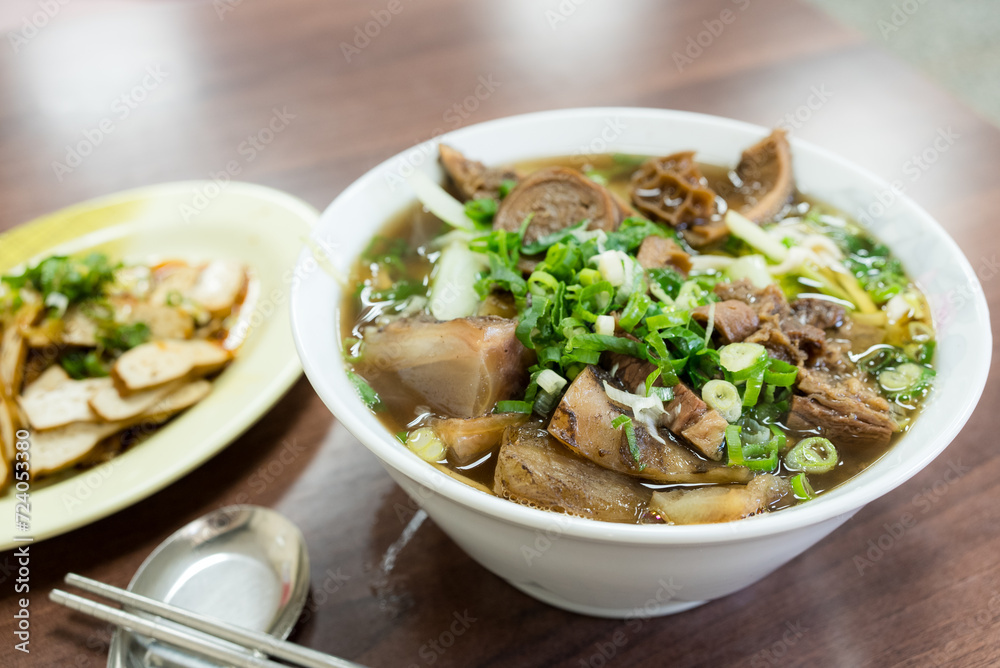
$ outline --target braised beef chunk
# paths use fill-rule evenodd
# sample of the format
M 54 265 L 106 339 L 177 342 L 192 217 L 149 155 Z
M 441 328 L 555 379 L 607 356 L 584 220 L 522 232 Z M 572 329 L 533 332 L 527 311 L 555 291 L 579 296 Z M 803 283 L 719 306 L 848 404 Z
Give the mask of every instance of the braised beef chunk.
M 654 492 L 649 509 L 670 524 L 698 524 L 734 521 L 768 511 L 773 504 L 791 494 L 790 485 L 780 477 L 769 474 L 761 474 L 746 485 L 733 485 L 663 491 Z
M 604 369 L 610 371 L 629 392 L 636 393 L 641 386 L 644 390 L 645 381 L 651 372 L 655 371 L 656 366 L 650 362 L 619 353 L 606 352 L 601 355 L 601 364 Z M 655 386 L 662 386 L 661 382 L 657 379 Z
M 492 316 L 481 316 L 440 322 L 427 317 L 402 318 L 378 329 L 371 327 L 365 332 L 362 357 L 355 365 L 356 371 L 369 382 L 384 400 L 396 405 L 406 405 L 414 396 L 441 416 L 464 418 L 481 416 L 491 411 L 497 401 L 519 397 L 527 383 L 527 368 L 532 363 L 533 353 L 525 349 L 515 336 L 516 321 Z
M 795 190 L 790 147 L 784 129 L 776 129 L 767 137 L 744 151 L 735 171 L 739 184 L 739 193 L 745 201 L 738 211 L 748 219 L 758 223 L 766 222 L 774 218 L 788 203 Z
M 756 288 L 747 278 L 735 282 L 718 284 L 714 290 L 721 299 L 740 301 L 747 305 L 756 313 L 760 323 L 759 329 L 745 337 L 744 341 L 764 345 L 770 356 L 796 365 L 805 364 L 811 366 L 823 357 L 826 351 L 826 338 L 824 330 L 805 322 L 798 317 L 777 285 L 771 284 L 764 288 Z
M 746 304 L 738 300 L 728 300 L 714 304 L 713 331 L 719 334 L 722 343 L 726 344 L 742 341 L 759 328 L 760 322 L 756 312 Z M 713 308 L 708 305 L 697 307 L 692 311 L 691 317 L 703 325 L 707 323 Z
M 659 482 L 693 483 L 704 482 L 734 482 L 747 480 L 751 473 L 743 467 L 727 467 L 717 463 L 700 459 L 675 440 L 669 432 L 657 429 L 657 434 L 663 442 L 658 441 L 640 421 L 632 420 L 636 441 L 637 456 L 633 455 L 624 429 L 613 427 L 613 420 L 622 415 L 634 418 L 631 410 L 617 404 L 608 397 L 604 385 L 605 381 L 621 390 L 616 380 L 596 367 L 588 366 L 572 382 L 555 410 L 548 427 L 548 432 L 574 452 L 605 468 Z
M 585 220 L 589 221 L 587 229 L 601 229 L 610 232 L 618 227 L 621 212 L 607 189 L 591 180 L 575 169 L 564 167 L 549 167 L 537 171 L 525 179 L 503 200 L 494 220 L 494 228 L 517 232 L 529 214 L 532 220 L 525 232 L 524 242 L 529 243 Z
M 480 162 L 467 159 L 462 153 L 442 143 L 439 147 L 441 162 L 462 199 L 467 200 L 490 197 L 499 199 L 499 189 L 504 180 L 518 181 L 518 176 L 514 171 L 509 169 L 488 167 Z
M 857 414 L 840 412 L 825 405 L 814 397 L 793 396 L 787 424 L 789 428 L 797 430 L 815 430 L 818 434 L 827 438 L 837 446 L 842 447 L 855 446 L 884 446 L 889 443 L 894 429 L 881 421 L 875 423 L 867 421 Z
M 693 391 L 683 383 L 679 383 L 673 387 L 674 398 L 665 408 L 667 414 L 666 418 L 669 429 L 674 433 L 683 437 L 705 456 L 714 461 L 720 461 L 723 457 L 725 430 L 728 425 L 726 421 L 716 410 L 708 408 L 707 404 Z
M 888 402 L 857 377 L 852 375 L 837 375 L 827 372 L 800 368 L 796 384 L 797 390 L 806 396 L 793 396 L 788 422 L 791 429 L 806 430 L 814 429 L 838 446 L 874 446 L 887 445 L 897 427 L 891 416 Z
M 802 324 L 825 330 L 840 327 L 845 323 L 845 310 L 843 306 L 826 300 L 813 298 L 801 298 L 791 303 L 792 313 Z
M 430 421 L 430 427 L 448 448 L 448 461 L 458 465 L 467 465 L 494 449 L 501 442 L 501 436 L 508 427 L 520 425 L 528 420 L 528 415 L 517 413 L 493 413 L 481 417 L 471 418 L 435 418 Z
M 637 254 L 637 261 L 644 269 L 663 268 L 670 268 L 675 270 L 686 277 L 691 268 L 691 262 L 690 255 L 681 248 L 674 240 L 658 236 L 649 236 L 642 241 Z
M 700 397 L 683 383 L 679 383 L 672 388 L 674 399 L 665 406 L 666 414 L 664 425 L 676 436 L 683 438 L 702 454 L 712 460 L 717 461 L 722 459 L 725 430 L 728 424 L 716 410 L 710 409 Z M 614 353 L 603 353 L 602 358 L 602 365 L 605 369 L 612 370 L 615 377 L 629 392 L 640 392 L 644 390 L 645 380 L 656 368 L 652 363 L 625 355 Z M 661 382 L 658 378 L 653 385 L 662 386 Z
M 536 423 L 519 427 L 509 428 L 504 432 L 495 470 L 494 491 L 497 495 L 532 507 L 610 522 L 634 523 L 642 517 L 648 505 L 652 492 L 632 477 L 606 469 L 569 452 Z

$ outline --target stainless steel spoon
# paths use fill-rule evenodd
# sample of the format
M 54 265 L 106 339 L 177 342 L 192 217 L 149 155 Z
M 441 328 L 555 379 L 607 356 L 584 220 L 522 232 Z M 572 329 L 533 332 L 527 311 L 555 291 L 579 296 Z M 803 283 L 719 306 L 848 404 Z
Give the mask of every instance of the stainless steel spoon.
M 277 512 L 256 506 L 241 505 L 222 508 L 196 520 L 174 533 L 152 552 L 139 568 L 128 587 L 130 591 L 247 628 L 265 632 L 283 639 L 288 636 L 300 615 L 308 594 L 309 562 L 304 540 L 297 527 Z M 120 629 L 115 632 L 109 651 L 108 668 L 210 668 L 219 664 Z

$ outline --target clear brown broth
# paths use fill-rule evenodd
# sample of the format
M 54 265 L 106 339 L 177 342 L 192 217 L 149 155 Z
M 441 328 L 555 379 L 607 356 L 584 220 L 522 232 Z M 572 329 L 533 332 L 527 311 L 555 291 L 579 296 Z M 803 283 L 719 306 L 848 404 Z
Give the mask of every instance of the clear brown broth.
M 630 156 L 627 162 L 610 155 L 566 156 L 520 162 L 513 166 L 524 175 L 548 166 L 565 166 L 585 171 L 597 171 L 607 178 L 607 187 L 627 201 L 629 182 L 637 161 L 645 160 L 647 156 Z M 387 239 L 403 239 L 412 249 L 425 249 L 429 242 L 447 226 L 416 203 L 393 216 L 378 233 Z M 859 474 L 885 455 L 905 432 L 905 427 L 885 448 L 839 447 L 840 458 L 834 470 L 821 475 L 810 474 L 809 479 L 817 495 L 833 489 Z M 343 338 L 362 338 L 364 328 L 383 312 L 384 304 L 364 299 L 352 293 L 345 296 L 342 308 L 341 332 Z M 376 415 L 390 433 L 397 434 L 423 424 L 430 416 L 421 409 L 415 396 L 411 401 L 393 404 Z M 717 193 L 724 193 L 728 207 L 738 207 L 743 203 L 745 195 L 731 183 L 729 167 L 698 163 L 710 187 Z M 472 464 L 460 466 L 447 462 L 448 469 L 492 489 L 496 463 L 496 449 Z M 433 255 L 421 252 L 406 262 L 406 276 L 427 281 Z M 370 267 L 360 259 L 352 268 L 348 283 L 355 287 L 377 279 Z M 801 214 L 820 202 L 797 194 L 781 217 Z M 815 434 L 811 432 L 797 432 L 786 427 L 790 443 Z M 779 458 L 779 469 L 773 473 L 783 476 L 793 474 Z M 666 485 L 644 482 L 652 490 L 692 485 Z M 824 205 L 827 210 L 836 210 Z

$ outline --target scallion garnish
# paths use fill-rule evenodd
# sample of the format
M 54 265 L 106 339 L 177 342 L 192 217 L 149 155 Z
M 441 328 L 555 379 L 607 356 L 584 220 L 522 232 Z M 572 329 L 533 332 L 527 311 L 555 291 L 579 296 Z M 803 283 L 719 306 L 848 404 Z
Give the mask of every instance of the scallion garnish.
M 644 466 L 640 461 L 640 453 L 638 447 L 636 435 L 632 420 L 629 416 L 622 414 L 612 420 L 612 426 L 616 429 L 623 429 L 625 433 L 631 456 L 636 464 L 639 464 L 639 470 L 643 470 Z

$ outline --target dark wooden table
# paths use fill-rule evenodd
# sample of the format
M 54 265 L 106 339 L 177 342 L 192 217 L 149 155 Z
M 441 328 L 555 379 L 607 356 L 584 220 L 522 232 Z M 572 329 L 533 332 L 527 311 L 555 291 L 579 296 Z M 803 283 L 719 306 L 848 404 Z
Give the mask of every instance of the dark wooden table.
M 1000 206 L 1000 132 L 879 48 L 803 4 L 786 0 L 460 2 L 456 0 L 298 0 L 48 3 L 52 15 L 38 31 L 40 3 L 20 0 L 2 10 L 3 29 L 18 31 L 0 51 L 0 230 L 80 200 L 138 185 L 216 175 L 235 159 L 242 179 L 285 189 L 322 208 L 358 175 L 398 151 L 444 130 L 514 113 L 573 106 L 628 105 L 695 110 L 770 125 L 780 123 L 903 186 L 948 229 L 977 268 L 994 312 L 1000 310 L 997 217 Z M 44 596 L 68 570 L 124 586 L 145 556 L 171 531 L 210 510 L 239 500 L 276 508 L 301 526 L 312 556 L 312 596 L 294 640 L 372 666 L 619 666 L 640 665 L 978 666 L 1000 664 L 1000 459 L 997 455 L 1000 389 L 995 372 L 978 410 L 958 439 L 918 477 L 863 510 L 839 531 L 768 578 L 742 592 L 677 616 L 629 623 L 583 617 L 553 609 L 522 595 L 472 561 L 413 507 L 366 450 L 331 417 L 304 379 L 245 436 L 193 474 L 124 512 L 35 547 L 31 564 L 31 654 L 13 651 L 13 557 L 0 553 L 0 664 L 7 666 L 104 666 L 109 628 L 52 606 Z M 286 129 L 252 151 L 245 144 L 278 110 L 290 116 Z M 68 148 L 90 138 L 95 147 L 69 172 Z M 917 523 L 890 541 L 883 537 L 908 513 Z M 941 131 L 957 137 L 944 152 L 932 148 Z M 455 614 L 469 619 L 459 635 L 450 630 Z M 970 467 L 956 484 L 946 473 L 953 467 Z

